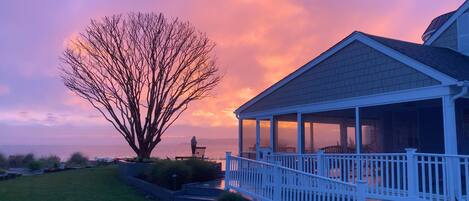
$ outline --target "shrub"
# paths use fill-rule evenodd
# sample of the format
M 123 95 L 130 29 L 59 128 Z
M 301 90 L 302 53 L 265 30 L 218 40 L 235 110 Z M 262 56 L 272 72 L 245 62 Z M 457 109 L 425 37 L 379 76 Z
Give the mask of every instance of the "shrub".
M 24 166 L 23 161 L 25 157 L 24 155 L 10 155 L 8 158 L 8 163 L 9 167 L 14 168 L 22 167 Z
M 60 159 L 59 157 L 54 155 L 51 155 L 47 157 L 43 157 L 39 159 L 39 161 L 42 167 L 49 169 L 55 169 L 59 168 L 60 164 Z
M 190 177 L 191 182 L 199 182 L 208 181 L 216 179 L 218 175 L 217 164 L 214 162 L 205 161 L 201 160 L 200 160 L 193 159 L 184 161 L 184 162 L 190 169 L 191 167 L 191 179 Z
M 217 201 L 247 201 L 249 200 L 245 198 L 239 194 L 237 193 L 225 192 L 221 194 L 220 197 L 217 198 Z
M 4 157 L 6 156 L 0 153 L 0 169 L 6 169 L 8 166 L 8 161 L 6 157 Z
M 172 190 L 177 190 L 181 189 L 182 185 L 183 184 L 188 182 L 191 175 L 191 169 L 185 164 L 181 161 L 166 161 L 159 161 L 155 162 L 152 168 L 150 173 L 147 177 L 148 180 L 159 185 Z
M 88 158 L 81 153 L 79 152 L 75 152 L 77 153 L 73 153 L 67 162 L 67 165 L 75 167 L 83 167 L 87 165 L 88 163 Z
M 23 167 L 29 166 L 29 164 L 35 162 L 35 158 L 34 154 L 30 153 L 26 155 L 25 155 L 22 161 Z
M 41 169 L 41 163 L 38 161 L 31 161 L 33 162 L 29 162 L 28 167 L 31 171 L 36 171 Z
M 183 184 L 194 182 L 199 182 L 212 180 L 217 178 L 218 174 L 217 165 L 216 163 L 199 160 L 173 161 L 171 160 L 154 160 L 154 161 L 149 171 L 144 172 L 144 174 L 139 177 L 161 186 L 172 190 L 176 190 L 180 189 Z
M 6 171 L 5 170 L 0 168 L 0 175 L 2 175 L 6 173 Z

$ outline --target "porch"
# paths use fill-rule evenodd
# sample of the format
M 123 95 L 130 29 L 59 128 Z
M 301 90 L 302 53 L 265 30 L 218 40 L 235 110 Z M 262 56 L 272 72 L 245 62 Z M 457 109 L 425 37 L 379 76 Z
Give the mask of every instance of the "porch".
M 363 200 L 367 198 L 389 200 L 468 200 L 469 184 L 469 159 L 467 145 L 469 118 L 468 99 L 454 99 L 454 96 L 443 96 L 438 98 L 429 98 L 411 101 L 398 101 L 387 104 L 364 104 L 359 107 L 334 106 L 333 109 L 306 109 L 293 113 L 270 111 L 271 115 L 240 116 L 239 125 L 239 157 L 227 155 L 227 187 L 249 194 L 260 200 Z

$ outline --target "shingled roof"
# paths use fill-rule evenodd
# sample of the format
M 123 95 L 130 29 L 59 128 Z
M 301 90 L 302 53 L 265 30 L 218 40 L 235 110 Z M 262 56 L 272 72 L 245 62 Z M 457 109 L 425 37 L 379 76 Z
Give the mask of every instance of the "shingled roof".
M 458 80 L 469 80 L 469 57 L 448 48 L 431 46 L 425 45 L 409 42 L 393 39 L 362 33 L 366 36 L 380 43 L 405 55 L 413 59 L 437 70 L 445 74 Z
M 433 35 L 439 28 L 443 26 L 443 24 L 447 22 L 450 18 L 456 11 L 454 11 L 438 16 L 437 18 L 433 19 L 429 26 L 427 28 L 422 36 L 422 40 L 425 41 Z
M 273 92 L 280 87 L 288 83 L 289 81 L 302 74 L 326 58 L 332 56 L 335 52 L 344 47 L 352 41 L 357 40 L 364 40 L 362 38 L 366 38 L 392 50 L 432 69 L 450 78 L 461 81 L 469 80 L 469 57 L 448 48 L 431 46 L 382 37 L 356 31 L 351 34 L 335 45 L 298 69 L 277 82 L 250 100 L 239 107 L 235 112 L 239 113 L 265 96 Z

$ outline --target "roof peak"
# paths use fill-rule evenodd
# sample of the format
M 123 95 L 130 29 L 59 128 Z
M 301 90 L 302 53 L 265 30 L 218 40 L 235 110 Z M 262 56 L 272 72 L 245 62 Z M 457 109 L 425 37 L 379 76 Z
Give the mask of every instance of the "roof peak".
M 422 35 L 421 37 L 424 42 L 428 40 L 437 30 L 453 16 L 456 11 L 456 10 L 449 12 L 441 15 L 433 19 Z

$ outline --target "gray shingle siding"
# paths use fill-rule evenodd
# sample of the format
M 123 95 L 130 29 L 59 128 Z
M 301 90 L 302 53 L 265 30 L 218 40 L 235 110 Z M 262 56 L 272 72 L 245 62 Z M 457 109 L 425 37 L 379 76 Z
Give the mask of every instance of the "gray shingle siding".
M 452 49 L 457 51 L 458 47 L 457 32 L 457 23 L 455 22 L 453 22 L 448 29 L 447 29 L 430 45 L 438 47 L 444 47 Z
M 355 41 L 335 54 L 278 89 L 272 93 L 264 97 L 240 113 L 252 112 L 305 104 L 313 103 L 381 93 L 428 86 L 440 84 L 438 81 L 379 52 L 358 41 Z

